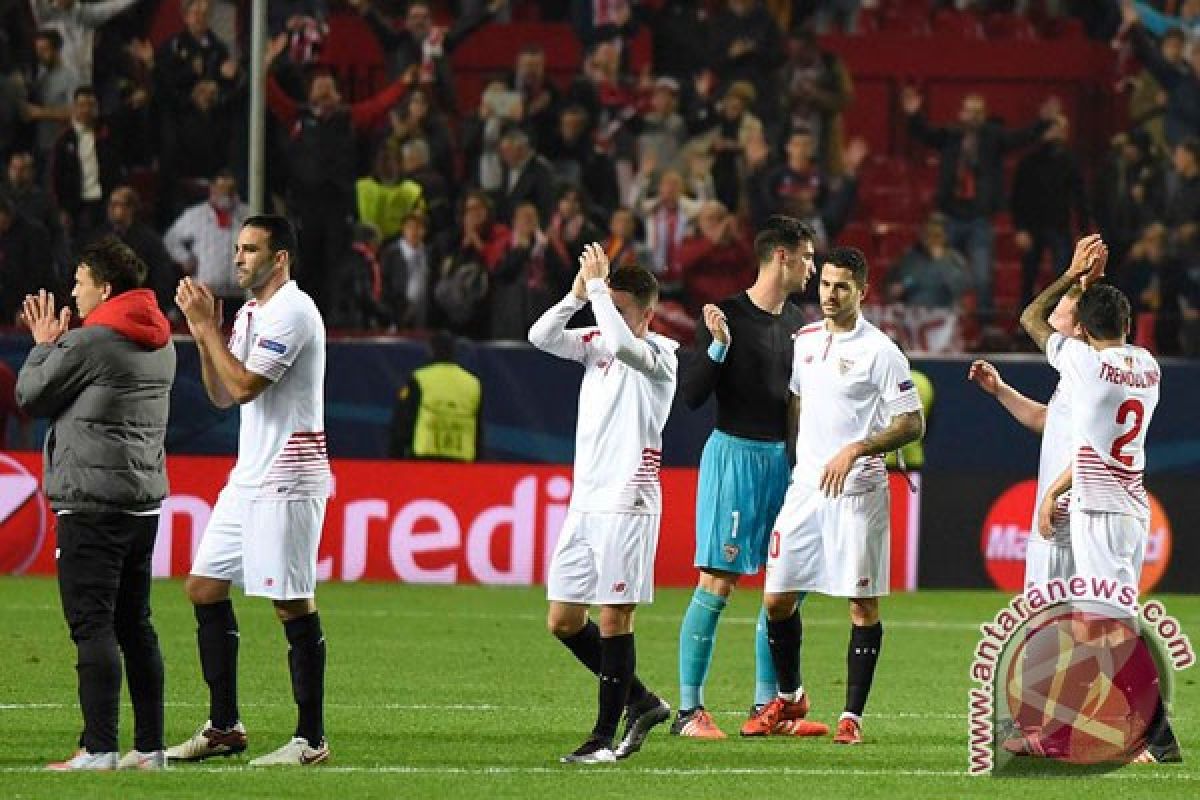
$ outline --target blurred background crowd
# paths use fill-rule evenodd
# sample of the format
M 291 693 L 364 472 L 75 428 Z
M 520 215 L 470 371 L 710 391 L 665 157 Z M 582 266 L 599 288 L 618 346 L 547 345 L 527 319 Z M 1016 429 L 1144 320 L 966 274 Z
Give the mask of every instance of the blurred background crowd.
M 803 218 L 818 232 L 818 250 L 835 243 L 861 246 L 871 263 L 873 313 L 886 321 L 930 320 L 951 333 L 915 347 L 941 351 L 1022 348 L 1014 323 L 1024 302 L 1067 262 L 1075 237 L 1099 229 L 1111 247 L 1109 277 L 1128 293 L 1138 313 L 1137 340 L 1168 356 L 1200 353 L 1200 0 L 957 0 L 270 0 L 269 6 L 267 182 L 270 209 L 287 212 L 301 233 L 298 281 L 316 300 L 332 330 L 346 334 L 408 334 L 443 328 L 479 340 L 523 340 L 530 323 L 568 290 L 582 245 L 599 240 L 616 264 L 636 261 L 653 269 L 665 291 L 657 325 L 665 334 L 690 342 L 700 307 L 750 285 L 756 267 L 749 244 L 757 224 L 775 212 Z M 179 277 L 193 274 L 236 307 L 231 248 L 246 207 L 249 3 L 205 0 L 0 0 L 0 327 L 14 324 L 24 293 L 45 286 L 70 291 L 76 252 L 96 236 L 115 233 L 144 258 L 163 309 L 178 323 L 172 297 Z M 1050 91 L 1031 99 L 1024 117 L 995 113 L 987 88 L 965 87 L 935 109 L 922 85 L 906 80 L 905 53 L 937 41 L 969 46 L 998 42 L 1094 44 L 1104 54 L 1105 116 L 1086 118 L 1094 147 L 1079 147 L 1082 108 Z M 860 96 L 846 52 L 897 46 L 896 79 L 886 92 Z M 849 123 L 866 104 L 896 136 L 881 149 Z

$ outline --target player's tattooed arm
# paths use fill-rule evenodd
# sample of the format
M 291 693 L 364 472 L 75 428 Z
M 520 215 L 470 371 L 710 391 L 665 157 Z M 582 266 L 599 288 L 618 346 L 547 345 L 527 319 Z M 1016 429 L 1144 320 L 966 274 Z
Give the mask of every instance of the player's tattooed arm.
M 1048 488 L 1038 511 L 1038 532 L 1046 539 L 1052 538 L 1053 532 L 1053 517 L 1059 498 L 1072 487 L 1073 479 L 1072 465 L 1068 464 L 1066 468 Z
M 1097 233 L 1081 238 L 1077 243 L 1071 263 L 1060 277 L 1038 295 L 1024 310 L 1020 319 L 1021 326 L 1027 332 L 1041 351 L 1045 352 L 1048 340 L 1054 330 L 1049 321 L 1051 314 L 1063 295 L 1083 277 L 1095 271 L 1098 263 L 1102 263 L 1107 257 L 1107 248 Z
M 860 441 L 852 442 L 843 447 L 826 465 L 820 478 L 820 489 L 827 497 L 836 497 L 842 494 L 846 479 L 854 463 L 858 458 L 892 451 L 920 438 L 924 431 L 924 419 L 921 411 L 910 411 L 896 414 L 886 428 Z

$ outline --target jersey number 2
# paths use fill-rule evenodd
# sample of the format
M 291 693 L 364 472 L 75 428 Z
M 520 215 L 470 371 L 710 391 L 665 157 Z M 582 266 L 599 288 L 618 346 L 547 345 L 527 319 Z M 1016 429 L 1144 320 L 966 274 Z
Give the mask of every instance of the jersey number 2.
M 1111 456 L 1126 467 L 1132 467 L 1134 460 L 1133 456 L 1122 454 L 1121 449 L 1137 437 L 1142 428 L 1144 416 L 1144 406 L 1138 399 L 1127 399 L 1117 408 L 1116 421 L 1118 425 L 1124 425 L 1128 417 L 1133 416 L 1132 427 L 1113 441 L 1110 451 Z

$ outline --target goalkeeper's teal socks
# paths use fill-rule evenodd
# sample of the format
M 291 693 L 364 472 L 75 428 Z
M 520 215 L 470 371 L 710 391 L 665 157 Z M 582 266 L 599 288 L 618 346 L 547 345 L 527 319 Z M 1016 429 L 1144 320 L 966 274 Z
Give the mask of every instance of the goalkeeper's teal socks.
M 697 587 L 681 624 L 679 653 L 680 711 L 687 711 L 704 704 L 703 689 L 711 662 L 719 618 L 727 603 L 726 599 Z
M 756 677 L 754 706 L 759 706 L 767 704 L 776 696 L 778 691 L 776 670 L 772 656 L 767 631 L 767 621 L 765 607 L 761 607 L 756 626 L 755 647 L 755 665 Z

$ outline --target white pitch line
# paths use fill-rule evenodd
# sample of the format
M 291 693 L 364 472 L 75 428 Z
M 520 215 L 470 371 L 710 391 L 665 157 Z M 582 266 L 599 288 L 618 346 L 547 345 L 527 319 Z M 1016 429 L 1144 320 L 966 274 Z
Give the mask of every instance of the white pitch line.
M 485 776 L 522 775 L 584 776 L 607 775 L 613 772 L 661 777 L 760 776 L 784 776 L 837 777 L 850 776 L 972 779 L 966 771 L 951 770 L 836 768 L 800 768 L 783 766 L 714 768 L 628 767 L 549 767 L 483 766 L 479 767 L 382 765 L 378 766 L 352 766 L 322 765 L 305 772 L 311 778 L 324 773 L 335 773 L 423 775 L 466 775 Z M 1147 770 L 1136 769 L 1115 771 L 1097 775 L 1079 776 L 1104 780 L 1143 780 L 1191 782 L 1200 781 L 1200 775 L 1169 770 Z M 247 766 L 178 767 L 162 776 L 163 781 L 178 775 L 199 775 L 213 773 L 251 773 L 264 774 L 262 770 Z M 43 767 L 19 766 L 15 767 L 0 767 L 0 773 L 49 774 Z

